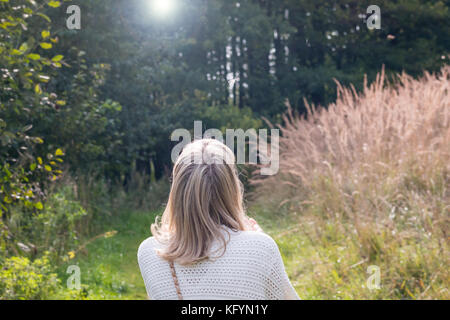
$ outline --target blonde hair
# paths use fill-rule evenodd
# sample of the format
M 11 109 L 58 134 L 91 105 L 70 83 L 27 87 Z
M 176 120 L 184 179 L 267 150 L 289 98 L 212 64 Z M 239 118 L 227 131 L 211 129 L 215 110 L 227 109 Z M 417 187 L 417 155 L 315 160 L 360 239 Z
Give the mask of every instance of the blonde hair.
M 226 240 L 222 231 L 224 226 L 234 230 L 247 230 L 246 217 L 243 205 L 243 188 L 238 176 L 233 152 L 224 144 L 214 139 L 195 140 L 185 147 L 176 161 L 173 170 L 173 180 L 167 205 L 161 219 L 161 223 L 155 222 L 151 227 L 152 234 L 160 242 L 165 244 L 164 248 L 159 251 L 159 255 L 165 260 L 174 261 L 183 265 L 191 264 L 209 258 L 211 246 L 215 239 L 221 240 L 223 244 L 223 252 L 225 252 Z

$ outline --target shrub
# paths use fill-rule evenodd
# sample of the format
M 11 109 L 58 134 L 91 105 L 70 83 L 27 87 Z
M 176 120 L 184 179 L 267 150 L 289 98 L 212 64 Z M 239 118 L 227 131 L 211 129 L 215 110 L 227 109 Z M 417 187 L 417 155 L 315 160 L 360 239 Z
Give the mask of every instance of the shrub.
M 10 239 L 9 242 L 9 252 L 18 253 L 34 257 L 41 255 L 44 250 L 49 252 L 52 258 L 56 258 L 55 262 L 66 253 L 76 247 L 79 243 L 79 224 L 82 219 L 87 213 L 76 199 L 74 193 L 73 186 L 67 185 L 56 190 L 48 196 L 47 200 L 44 204 L 42 209 L 31 215 L 24 213 L 25 208 L 19 207 L 14 207 L 11 211 L 11 215 L 7 221 Z
M 60 283 L 55 273 L 52 273 L 49 257 L 45 254 L 42 258 L 32 261 L 25 257 L 14 257 L 8 258 L 3 262 L 0 271 L 0 300 L 18 300 L 43 299 L 54 293 L 58 288 Z
M 78 224 L 87 213 L 87 212 L 74 197 L 72 186 L 68 185 L 61 188 L 56 192 L 50 195 L 48 199 L 45 203 L 45 209 L 33 217 L 32 222 L 32 238 L 42 247 L 56 253 L 59 257 L 79 245 L 79 235 Z

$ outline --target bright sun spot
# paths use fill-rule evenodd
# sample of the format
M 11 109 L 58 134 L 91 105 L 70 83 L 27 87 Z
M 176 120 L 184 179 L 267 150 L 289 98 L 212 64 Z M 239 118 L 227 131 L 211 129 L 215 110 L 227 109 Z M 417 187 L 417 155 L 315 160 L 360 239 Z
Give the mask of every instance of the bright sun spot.
M 150 4 L 151 8 L 153 14 L 157 16 L 166 16 L 168 15 L 174 10 L 175 6 L 175 0 L 150 0 Z

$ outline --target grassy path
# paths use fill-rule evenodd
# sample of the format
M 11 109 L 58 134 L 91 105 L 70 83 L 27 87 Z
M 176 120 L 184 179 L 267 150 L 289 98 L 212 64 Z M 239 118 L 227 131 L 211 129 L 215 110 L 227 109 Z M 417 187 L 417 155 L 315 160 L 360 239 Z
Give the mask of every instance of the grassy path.
M 109 238 L 102 237 L 87 245 L 85 251 L 80 253 L 71 263 L 76 263 L 80 266 L 81 274 L 81 282 L 85 290 L 88 294 L 87 298 L 100 299 L 146 299 L 146 293 L 137 262 L 137 250 L 140 243 L 150 235 L 149 228 L 157 213 L 139 212 L 124 212 L 110 225 L 105 226 L 105 231 L 116 231 L 117 233 Z

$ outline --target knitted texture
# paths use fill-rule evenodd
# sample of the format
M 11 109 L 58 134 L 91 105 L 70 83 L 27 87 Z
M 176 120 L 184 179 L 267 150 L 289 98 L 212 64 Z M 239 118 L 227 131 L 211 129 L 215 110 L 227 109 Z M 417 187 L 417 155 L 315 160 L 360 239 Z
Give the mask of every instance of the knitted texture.
M 220 254 L 211 254 L 212 258 L 189 266 L 184 266 L 174 263 L 181 293 L 185 300 L 202 299 L 235 300 L 243 299 L 250 300 L 270 300 L 299 299 L 287 276 L 281 256 L 277 245 L 271 237 L 261 232 L 245 231 L 233 231 L 227 228 L 226 232 L 227 246 L 223 255 L 220 249 L 222 245 L 220 241 L 215 241 L 210 252 L 216 252 Z M 138 250 L 138 259 L 139 265 L 149 298 L 155 300 L 174 300 L 178 298 L 169 263 L 158 256 L 157 251 L 164 246 L 151 237 L 142 242 Z

